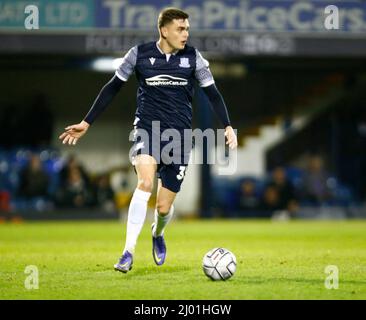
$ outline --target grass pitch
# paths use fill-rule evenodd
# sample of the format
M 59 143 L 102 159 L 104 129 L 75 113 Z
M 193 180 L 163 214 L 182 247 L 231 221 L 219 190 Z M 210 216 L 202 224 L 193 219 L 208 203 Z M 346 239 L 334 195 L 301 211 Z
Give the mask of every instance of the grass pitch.
M 151 252 L 150 224 L 146 223 L 138 242 L 133 269 L 127 274 L 115 272 L 112 267 L 120 255 L 125 236 L 125 225 L 118 222 L 28 222 L 21 224 L 0 224 L 0 299 L 366 299 L 366 221 L 337 221 L 331 222 L 297 221 L 286 223 L 276 223 L 268 221 L 224 220 L 207 220 L 203 221 L 172 221 L 166 232 L 168 254 L 166 264 L 160 267 L 154 264 Z M 217 246 L 228 248 L 236 255 L 238 264 L 236 274 L 227 281 L 213 282 L 202 273 L 201 263 L 204 253 Z M 24 272 L 27 265 L 37 265 L 39 273 L 39 289 L 27 290 L 24 283 L 27 276 Z M 329 265 L 336 265 L 339 270 L 339 289 L 325 289 L 325 268 Z

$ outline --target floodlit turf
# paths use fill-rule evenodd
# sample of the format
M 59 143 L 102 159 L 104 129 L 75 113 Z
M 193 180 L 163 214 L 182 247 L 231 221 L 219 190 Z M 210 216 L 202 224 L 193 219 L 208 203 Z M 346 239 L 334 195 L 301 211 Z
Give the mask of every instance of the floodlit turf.
M 139 240 L 132 271 L 127 274 L 115 272 L 112 267 L 121 253 L 125 232 L 125 225 L 118 222 L 44 222 L 16 224 L 7 223 L 0 225 L 0 299 L 366 299 L 366 221 L 302 222 L 276 223 L 268 221 L 222 220 L 217 221 L 173 221 L 166 232 L 168 255 L 166 264 L 159 267 L 154 264 L 151 252 L 150 224 L 146 223 Z M 236 273 L 229 281 L 213 282 L 202 273 L 201 263 L 203 255 L 213 247 L 226 247 L 236 255 L 238 264 Z M 27 265 L 36 265 L 39 271 L 39 290 L 26 290 L 24 284 L 27 275 L 23 272 Z M 324 283 L 327 275 L 324 270 L 327 265 L 336 265 L 339 269 L 339 288 L 331 290 L 325 288 Z

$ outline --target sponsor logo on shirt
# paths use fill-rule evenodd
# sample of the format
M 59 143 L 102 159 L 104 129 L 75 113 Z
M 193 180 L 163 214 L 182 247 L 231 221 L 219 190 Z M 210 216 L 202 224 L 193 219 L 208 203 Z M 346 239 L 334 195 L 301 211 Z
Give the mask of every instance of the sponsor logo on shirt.
M 175 77 L 168 75 L 158 75 L 153 77 L 147 78 L 145 80 L 147 85 L 152 86 L 185 86 L 188 84 L 188 80 L 183 78 Z

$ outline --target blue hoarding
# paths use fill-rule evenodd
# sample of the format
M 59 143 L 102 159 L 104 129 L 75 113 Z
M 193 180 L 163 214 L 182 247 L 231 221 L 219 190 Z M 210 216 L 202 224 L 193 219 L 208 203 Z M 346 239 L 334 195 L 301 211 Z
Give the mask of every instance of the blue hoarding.
M 60 0 L 38 0 L 34 1 L 6 0 L 0 0 L 0 28 L 11 28 L 24 29 L 24 23 L 27 16 L 24 9 L 29 5 L 38 7 L 39 24 L 40 30 L 55 29 L 67 29 L 94 28 L 95 26 L 95 13 L 94 8 L 95 0 L 74 0 L 70 1 Z
M 190 16 L 190 22 L 192 29 L 199 30 L 249 31 L 272 32 L 326 32 L 324 21 L 326 17 L 325 8 L 330 5 L 336 5 L 339 10 L 339 30 L 349 32 L 366 32 L 366 3 L 359 1 L 290 1 L 286 0 L 276 1 L 257 1 L 235 0 L 218 1 L 212 0 L 204 1 L 184 0 L 120 0 L 116 1 L 110 0 L 96 0 L 96 18 L 97 27 L 106 28 L 115 28 L 149 30 L 156 27 L 156 22 L 158 14 L 163 7 L 171 6 L 178 7 L 188 12 Z
M 140 30 L 155 31 L 157 16 L 161 9 L 168 6 L 179 7 L 189 13 L 191 28 L 197 32 L 208 30 L 242 32 L 257 32 L 324 33 L 329 31 L 323 26 L 327 15 L 323 12 L 328 5 L 335 5 L 339 10 L 339 29 L 331 32 L 366 33 L 366 2 L 353 0 L 347 1 L 338 1 L 334 0 L 326 1 L 321 0 L 305 1 L 273 0 L 228 0 L 224 1 L 212 0 L 201 1 L 187 0 L 38 0 L 34 1 L 14 0 L 0 0 L 0 28 L 15 28 L 24 29 L 24 20 L 26 16 L 23 9 L 30 4 L 35 5 L 39 8 L 40 30 L 69 28 L 77 30 L 81 28 L 86 29 Z

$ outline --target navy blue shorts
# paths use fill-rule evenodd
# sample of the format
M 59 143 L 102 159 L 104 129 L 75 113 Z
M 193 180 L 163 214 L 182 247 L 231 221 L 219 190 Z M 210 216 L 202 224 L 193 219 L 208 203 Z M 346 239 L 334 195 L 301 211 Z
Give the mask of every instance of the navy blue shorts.
M 145 129 L 148 133 L 148 136 L 139 135 L 134 141 L 130 153 L 131 160 L 139 154 L 147 154 L 153 157 L 157 163 L 157 176 L 161 181 L 163 187 L 175 193 L 179 192 L 187 170 L 190 154 L 192 147 L 192 141 L 186 138 L 187 144 L 186 146 L 184 140 L 178 141 L 160 141 L 159 134 L 153 134 L 149 131 Z M 139 127 L 137 129 L 137 133 L 139 133 Z

